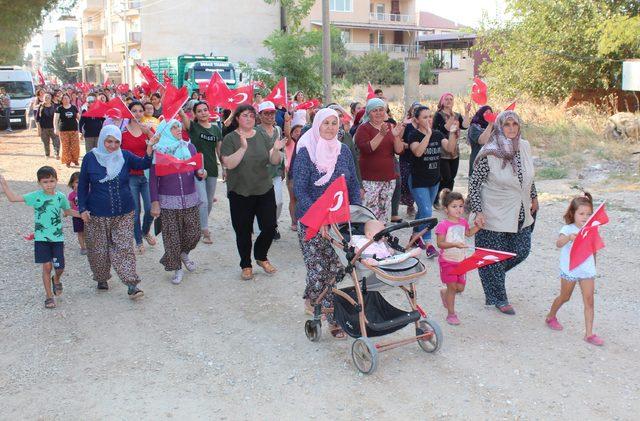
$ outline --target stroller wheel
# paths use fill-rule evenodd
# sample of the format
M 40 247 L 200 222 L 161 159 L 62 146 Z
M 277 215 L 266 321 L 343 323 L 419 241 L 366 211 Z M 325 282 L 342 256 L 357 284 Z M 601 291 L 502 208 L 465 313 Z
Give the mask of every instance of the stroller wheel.
M 378 352 L 372 340 L 366 337 L 360 337 L 353 342 L 352 347 L 352 359 L 357 369 L 364 374 L 371 374 L 376 370 L 378 362 Z
M 433 353 L 437 351 L 441 346 L 443 341 L 443 335 L 440 326 L 434 321 L 430 319 L 424 319 L 418 322 L 419 327 L 416 328 L 416 335 L 421 335 L 425 333 L 430 332 L 434 334 L 428 339 L 419 339 L 418 342 L 419 346 L 427 353 Z
M 307 337 L 310 341 L 315 342 L 319 341 L 321 334 L 321 322 L 317 320 L 307 320 L 305 323 L 305 333 Z

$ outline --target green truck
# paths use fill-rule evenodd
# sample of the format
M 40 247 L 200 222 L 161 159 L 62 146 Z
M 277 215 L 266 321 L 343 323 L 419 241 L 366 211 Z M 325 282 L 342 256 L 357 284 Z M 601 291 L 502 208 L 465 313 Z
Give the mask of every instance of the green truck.
M 153 59 L 149 60 L 149 66 L 153 72 L 157 75 L 160 82 L 164 83 L 164 71 L 173 80 L 173 84 L 179 88 L 186 85 L 190 94 L 195 91 L 199 91 L 199 83 L 209 82 L 213 72 L 218 72 L 229 88 L 233 89 L 237 88 L 239 83 L 242 79 L 241 74 L 229 60 L 227 56 L 218 56 L 199 54 L 183 54 L 183 55 Z

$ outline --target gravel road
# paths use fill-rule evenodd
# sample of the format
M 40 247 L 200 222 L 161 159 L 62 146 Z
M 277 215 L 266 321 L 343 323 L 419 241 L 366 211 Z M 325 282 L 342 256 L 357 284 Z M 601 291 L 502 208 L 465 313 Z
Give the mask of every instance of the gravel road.
M 570 190 L 571 180 L 539 181 L 541 208 L 530 257 L 508 276 L 508 292 L 518 315 L 510 318 L 485 305 L 477 273 L 470 274 L 467 290 L 456 300 L 461 326 L 447 326 L 438 291 L 440 284 L 435 260 L 427 262 L 429 273 L 419 284 L 419 302 L 441 325 L 446 339 L 440 352 L 428 355 L 413 344 L 381 354 L 378 370 L 371 377 L 359 374 L 350 360 L 351 340 L 333 340 L 325 329 L 321 342 L 311 343 L 305 338 L 302 299 L 305 272 L 295 234 L 288 230 L 289 215 L 281 216 L 282 240 L 275 243 L 269 256 L 280 272 L 271 277 L 260 273 L 254 282 L 241 282 L 224 185 L 220 184 L 213 216 L 214 245 L 200 244 L 192 256 L 199 266 L 195 272 L 186 274 L 183 284 L 174 287 L 158 262 L 163 246 L 150 247 L 137 261 L 145 297 L 137 303 L 127 299 L 126 288 L 113 278 L 109 292 L 97 293 L 85 258 L 80 253 L 68 219 L 65 223 L 67 269 L 64 278 L 65 291 L 55 310 L 44 310 L 40 267 L 33 264 L 33 245 L 21 236 L 32 231 L 32 210 L 21 204 L 10 204 L 0 196 L 0 249 L 3 255 L 0 264 L 0 420 L 197 419 L 236 420 L 367 419 L 502 419 L 633 420 L 640 413 L 640 281 L 638 260 L 640 243 L 638 186 L 586 185 L 598 200 L 608 199 L 611 223 L 601 231 L 607 247 L 598 257 L 600 276 L 597 282 L 595 330 L 607 343 L 599 349 L 583 342 L 582 303 L 579 290 L 558 315 L 566 330 L 554 333 L 542 321 L 559 286 L 555 241 Z M 69 192 L 65 185 L 72 170 L 42 156 L 42 147 L 34 131 L 0 135 L 0 170 L 19 194 L 36 189 L 35 170 L 46 163 L 59 170 L 61 192 Z M 388 294 L 393 303 L 402 303 L 399 293 Z M 393 336 L 411 333 L 408 327 Z M 467 182 L 462 177 L 458 183 L 463 189 Z

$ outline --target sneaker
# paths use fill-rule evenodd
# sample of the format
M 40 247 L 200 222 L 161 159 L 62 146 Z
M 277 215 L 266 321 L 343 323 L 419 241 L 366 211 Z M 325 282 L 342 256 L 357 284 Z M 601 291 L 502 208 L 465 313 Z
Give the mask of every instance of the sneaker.
M 135 300 L 144 296 L 144 295 L 143 291 L 138 288 L 134 285 L 130 285 L 128 288 L 128 295 L 130 299 Z
M 451 325 L 460 325 L 461 322 L 460 321 L 456 314 L 454 313 L 455 314 L 451 314 L 446 317 L 446 322 Z
M 548 327 L 553 330 L 559 331 L 563 330 L 563 327 L 559 322 L 556 317 L 554 317 L 550 319 L 546 319 L 545 321 Z
M 190 259 L 187 253 L 181 253 L 180 257 L 185 266 L 187 270 L 191 272 L 195 270 L 197 266 L 195 262 Z
M 439 255 L 438 251 L 436 249 L 433 245 L 429 244 L 426 248 L 426 257 L 429 258 L 433 258 Z
M 6 132 L 13 132 L 12 128 L 10 127 L 9 126 L 6 130 Z
M 274 235 L 273 240 L 276 241 L 281 239 L 281 234 L 280 234 L 278 229 L 276 228 Z
M 176 270 L 172 279 L 171 278 L 171 282 L 175 285 L 179 285 L 182 282 L 183 276 L 184 273 L 182 269 L 177 269 L 179 270 Z
M 97 284 L 97 289 L 100 290 L 108 290 L 109 288 L 108 282 L 106 281 L 99 281 Z
M 604 345 L 604 340 L 596 335 L 597 334 L 591 334 L 593 335 L 584 338 L 585 341 L 591 344 L 596 346 L 600 346 Z

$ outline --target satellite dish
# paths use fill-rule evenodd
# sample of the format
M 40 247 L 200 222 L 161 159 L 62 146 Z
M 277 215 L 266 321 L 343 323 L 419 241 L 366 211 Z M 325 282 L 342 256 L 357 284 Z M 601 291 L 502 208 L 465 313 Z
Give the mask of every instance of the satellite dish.
M 129 57 L 132 59 L 136 60 L 140 60 L 141 58 L 140 52 L 136 49 L 131 49 L 129 52 Z

